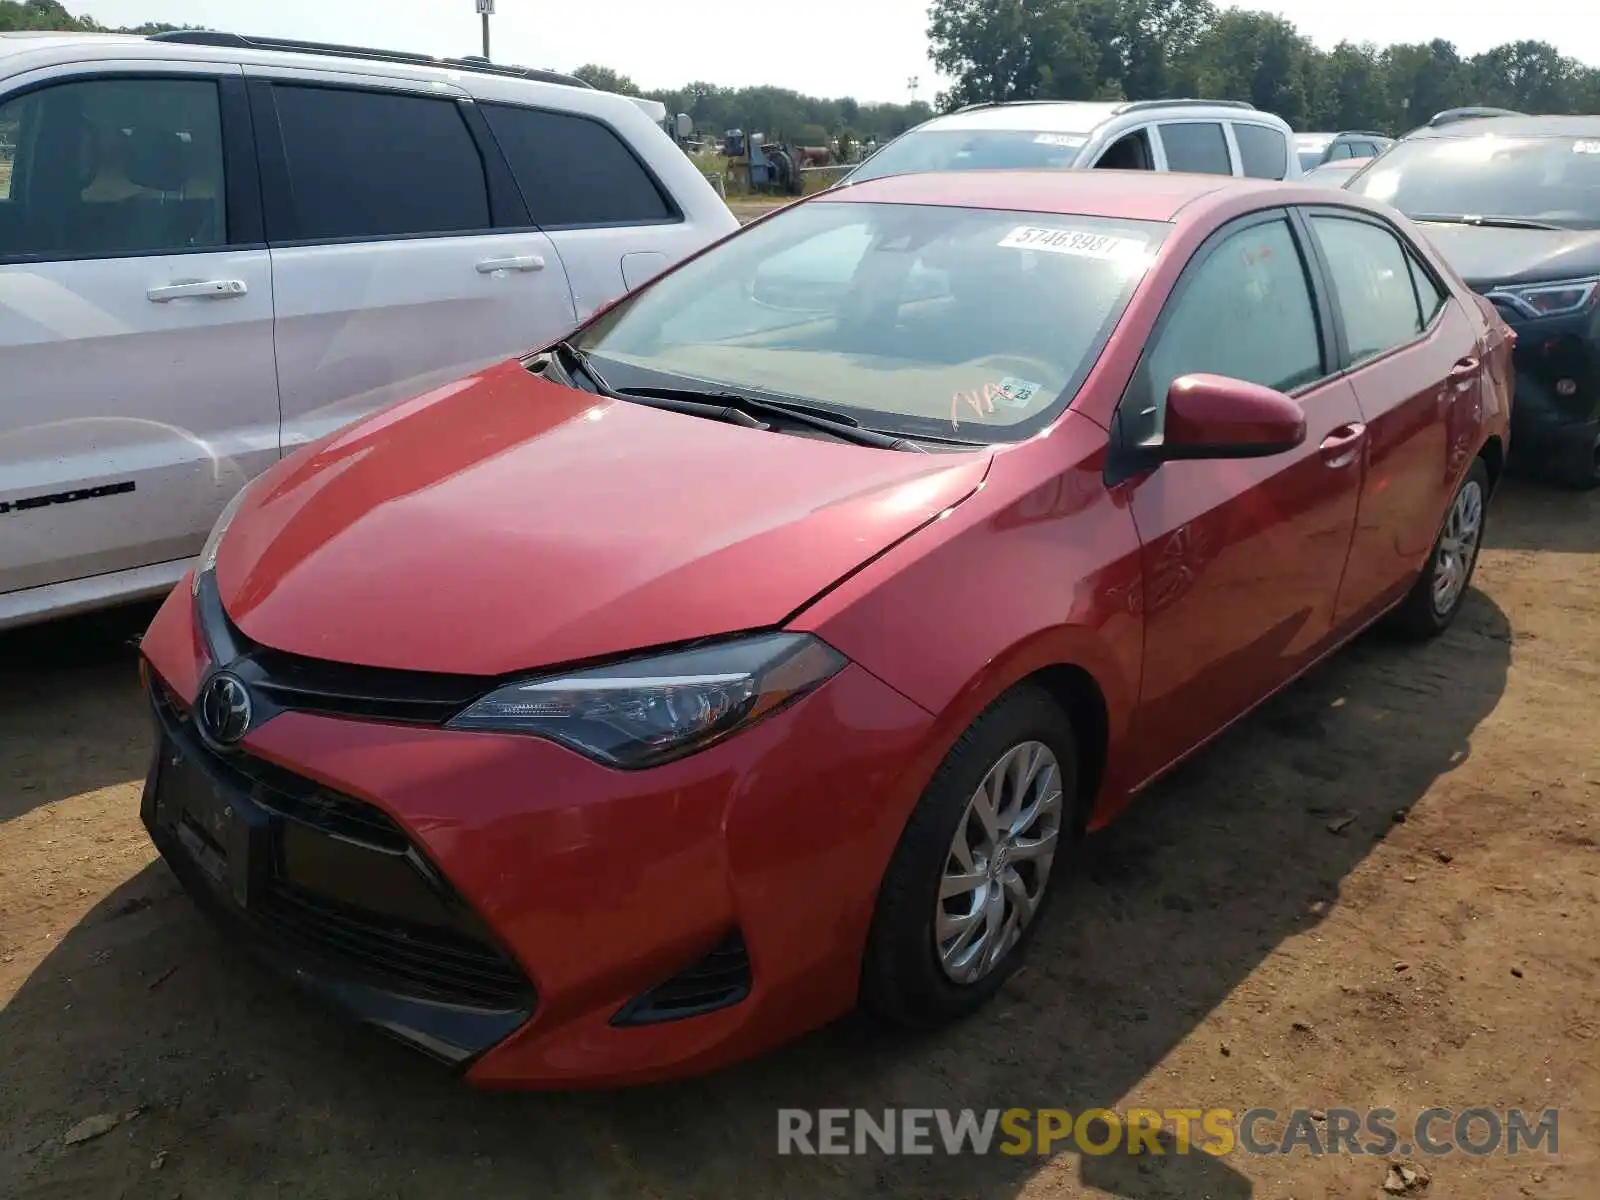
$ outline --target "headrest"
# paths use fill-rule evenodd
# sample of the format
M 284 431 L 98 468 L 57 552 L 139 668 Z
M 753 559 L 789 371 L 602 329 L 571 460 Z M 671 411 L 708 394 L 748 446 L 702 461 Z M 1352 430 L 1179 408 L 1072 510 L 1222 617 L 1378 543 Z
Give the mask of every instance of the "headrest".
M 129 180 L 138 186 L 164 192 L 181 192 L 189 181 L 189 144 L 173 131 L 135 128 L 129 137 L 126 172 Z

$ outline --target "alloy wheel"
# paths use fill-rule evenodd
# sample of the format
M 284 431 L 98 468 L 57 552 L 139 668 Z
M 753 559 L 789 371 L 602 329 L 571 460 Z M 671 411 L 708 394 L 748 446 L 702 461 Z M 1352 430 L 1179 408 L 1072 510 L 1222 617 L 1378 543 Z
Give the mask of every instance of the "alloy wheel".
M 1452 504 L 1439 545 L 1432 586 L 1432 599 L 1435 612 L 1441 616 L 1450 613 L 1458 601 L 1470 575 L 1478 549 L 1482 526 L 1484 494 L 1476 479 L 1468 479 Z
M 1060 833 L 1063 808 L 1062 773 L 1055 753 L 1042 742 L 1028 741 L 1009 749 L 995 762 L 969 800 L 950 845 L 936 903 L 934 935 L 942 970 L 955 983 L 969 986 L 991 973 L 1018 942 L 1037 911 L 1049 881 Z

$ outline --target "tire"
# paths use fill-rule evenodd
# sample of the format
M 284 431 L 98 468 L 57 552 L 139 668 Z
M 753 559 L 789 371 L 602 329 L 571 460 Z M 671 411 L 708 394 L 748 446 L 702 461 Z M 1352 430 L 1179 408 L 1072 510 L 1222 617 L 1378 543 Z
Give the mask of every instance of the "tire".
M 1586 446 L 1578 445 L 1573 447 L 1560 471 L 1555 476 L 1555 481 L 1569 488 L 1581 491 L 1588 491 L 1600 487 L 1600 435 L 1596 435 L 1595 439 Z
M 1078 796 L 1077 749 L 1070 718 L 1045 690 L 1023 684 L 1004 695 L 981 714 L 952 747 L 912 812 L 881 883 L 863 964 L 861 994 L 864 1007 L 893 1024 L 927 1029 L 962 1017 L 983 1006 L 1018 968 L 1083 834 L 1087 808 Z M 944 900 L 939 897 L 947 868 L 958 868 L 955 844 L 958 830 L 969 845 L 984 838 L 982 818 L 969 807 L 994 770 L 1017 754 L 1024 765 L 1045 763 L 1040 751 L 1054 757 L 1060 786 L 1053 819 L 1055 850 L 1048 856 L 1034 856 L 1051 825 L 1047 783 L 1024 791 L 1023 811 L 1032 803 L 1041 815 L 1000 855 L 968 849 L 972 876 L 989 881 Z M 955 916 L 962 909 L 987 914 L 992 896 L 998 896 L 1003 913 L 999 955 L 971 954 L 976 944 L 958 934 L 950 938 L 955 973 L 945 965 L 936 929 L 936 911 Z M 1016 789 L 1002 787 L 998 808 L 1002 817 L 1017 814 L 1009 803 Z M 1025 918 L 1016 888 L 1032 908 Z M 958 979 L 964 965 L 977 976 Z M 987 928 L 980 917 L 971 928 Z M 1014 936 L 1012 914 L 1019 918 Z
M 1391 626 L 1396 632 L 1415 640 L 1426 640 L 1442 634 L 1455 619 L 1469 590 L 1481 548 L 1491 487 L 1487 467 L 1480 457 L 1475 460 L 1451 501 L 1444 523 L 1424 568 L 1411 590 L 1393 614 Z M 1463 563 L 1461 554 L 1451 549 L 1453 543 L 1459 545 L 1452 531 L 1471 508 L 1474 488 L 1476 492 L 1476 527 Z M 1460 571 L 1459 580 L 1449 586 L 1447 599 L 1437 596 L 1438 589 L 1443 588 L 1442 573 L 1454 570 Z

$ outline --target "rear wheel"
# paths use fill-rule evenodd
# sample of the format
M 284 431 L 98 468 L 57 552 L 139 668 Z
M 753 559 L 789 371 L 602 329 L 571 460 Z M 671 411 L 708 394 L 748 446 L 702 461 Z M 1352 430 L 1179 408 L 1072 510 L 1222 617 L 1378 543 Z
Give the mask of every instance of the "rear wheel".
M 1476 459 L 1456 492 L 1428 562 L 1410 592 L 1394 614 L 1393 626 L 1403 633 L 1419 639 L 1435 637 L 1451 625 L 1463 603 L 1474 572 L 1481 546 L 1490 487 L 1488 471 L 1483 459 Z
M 966 1015 L 984 1004 L 1018 967 L 1084 824 L 1077 794 L 1076 745 L 1068 716 L 1044 690 L 1024 685 L 1005 695 L 981 715 L 952 748 L 912 814 L 882 881 L 863 967 L 862 998 L 867 1008 L 899 1024 L 930 1027 Z

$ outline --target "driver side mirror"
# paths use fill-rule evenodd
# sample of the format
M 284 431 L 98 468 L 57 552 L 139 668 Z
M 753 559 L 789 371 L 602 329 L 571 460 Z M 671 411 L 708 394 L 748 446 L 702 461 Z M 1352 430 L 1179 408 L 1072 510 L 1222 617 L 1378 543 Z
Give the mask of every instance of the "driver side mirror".
M 1241 380 L 1209 374 L 1190 374 L 1174 380 L 1167 393 L 1162 440 L 1148 448 L 1159 460 L 1236 459 L 1266 457 L 1293 450 L 1305 441 L 1307 430 L 1304 412 L 1296 401 L 1278 390 Z

